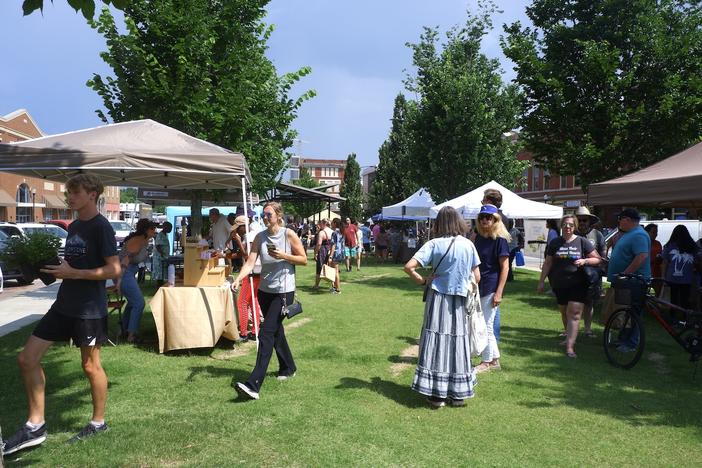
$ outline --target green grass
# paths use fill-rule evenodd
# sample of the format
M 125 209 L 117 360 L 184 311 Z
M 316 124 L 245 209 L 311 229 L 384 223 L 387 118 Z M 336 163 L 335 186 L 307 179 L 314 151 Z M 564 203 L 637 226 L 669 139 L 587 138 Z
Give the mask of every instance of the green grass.
M 306 312 L 292 321 L 307 321 L 287 333 L 298 367 L 297 377 L 284 383 L 274 380 L 278 360 L 273 359 L 258 402 L 238 400 L 231 384 L 246 378 L 256 360 L 253 352 L 233 358 L 231 350 L 220 348 L 162 355 L 155 352 L 155 332 L 149 312 L 141 322 L 148 343 L 138 348 L 126 345 L 104 348 L 103 359 L 110 381 L 108 412 L 109 433 L 71 447 L 63 444 L 90 416 L 90 395 L 80 367 L 78 351 L 58 344 L 46 355 L 48 440 L 43 446 L 6 461 L 8 467 L 26 464 L 45 466 L 207 466 L 240 465 L 296 466 L 436 466 L 459 465 L 519 466 L 528 465 L 572 466 L 581 465 L 629 466 L 644 465 L 699 466 L 702 461 L 702 369 L 695 382 L 684 352 L 652 323 L 647 323 L 648 345 L 641 362 L 631 371 L 616 370 L 607 363 L 601 347 L 601 327 L 596 327 L 598 339 L 579 338 L 576 360 L 567 359 L 557 344 L 560 321 L 553 297 L 535 295 L 537 274 L 522 270 L 508 287 L 502 309 L 502 371 L 480 376 L 475 397 L 463 408 L 428 409 L 423 398 L 409 389 L 416 360 L 402 357 L 402 352 L 417 341 L 422 321 L 421 292 L 396 265 L 368 265 L 361 272 L 343 273 L 342 296 L 311 292 L 313 265 L 298 269 L 298 289 Z M 6 436 L 26 419 L 24 392 L 14 360 L 32 326 L 0 339 L 0 423 Z M 410 361 L 398 375 L 392 368 Z

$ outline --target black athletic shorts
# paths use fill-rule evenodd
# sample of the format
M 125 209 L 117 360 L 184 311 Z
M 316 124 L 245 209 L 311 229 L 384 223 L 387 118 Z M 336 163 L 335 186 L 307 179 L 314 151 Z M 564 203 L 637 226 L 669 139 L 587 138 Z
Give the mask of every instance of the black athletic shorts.
M 108 341 L 107 326 L 107 317 L 95 319 L 84 319 L 67 316 L 59 313 L 52 307 L 44 316 L 37 325 L 32 334 L 41 339 L 49 341 L 67 341 L 71 338 L 77 347 L 102 345 Z
M 557 305 L 566 305 L 570 302 L 587 303 L 587 287 L 583 284 L 565 288 L 553 288 L 553 291 L 557 299 Z

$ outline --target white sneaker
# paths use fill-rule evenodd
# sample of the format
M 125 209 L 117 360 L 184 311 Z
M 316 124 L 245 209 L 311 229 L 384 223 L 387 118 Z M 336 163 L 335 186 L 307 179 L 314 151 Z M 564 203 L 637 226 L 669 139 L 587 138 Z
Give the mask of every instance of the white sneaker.
M 245 383 L 237 382 L 235 386 L 235 389 L 239 395 L 245 396 L 250 399 L 257 400 L 259 399 L 259 393 L 252 390 L 248 387 Z
M 296 374 L 296 372 L 292 373 L 294 374 L 286 375 L 279 375 L 275 378 L 279 381 L 285 381 L 295 376 Z

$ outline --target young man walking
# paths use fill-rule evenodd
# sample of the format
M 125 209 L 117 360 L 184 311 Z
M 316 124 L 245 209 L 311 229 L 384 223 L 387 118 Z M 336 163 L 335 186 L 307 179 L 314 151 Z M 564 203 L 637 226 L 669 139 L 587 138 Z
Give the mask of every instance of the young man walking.
M 69 226 L 64 259 L 60 265 L 46 265 L 42 271 L 63 280 L 58 292 L 56 301 L 37 325 L 17 358 L 28 399 L 28 421 L 14 435 L 4 441 L 3 453 L 8 455 L 23 449 L 41 444 L 47 438 L 47 429 L 44 417 L 45 411 L 45 376 L 40 361 L 54 341 L 67 341 L 71 339 L 80 350 L 83 370 L 90 383 L 93 407 L 91 421 L 77 434 L 67 442 L 73 443 L 107 430 L 107 425 L 104 419 L 107 396 L 107 377 L 101 365 L 100 356 L 101 345 L 107 341 L 107 299 L 104 280 L 119 278 L 121 270 L 117 252 L 114 231 L 107 220 L 97 210 L 97 201 L 103 190 L 103 185 L 97 176 L 88 174 L 78 174 L 66 183 L 69 207 L 78 212 L 78 218 Z
M 343 229 L 344 245 L 346 265 L 347 272 L 353 271 L 351 261 L 352 259 L 357 261 L 357 270 L 360 270 L 360 264 L 357 260 L 358 250 L 358 235 L 357 237 L 358 228 L 349 217 L 347 217 Z

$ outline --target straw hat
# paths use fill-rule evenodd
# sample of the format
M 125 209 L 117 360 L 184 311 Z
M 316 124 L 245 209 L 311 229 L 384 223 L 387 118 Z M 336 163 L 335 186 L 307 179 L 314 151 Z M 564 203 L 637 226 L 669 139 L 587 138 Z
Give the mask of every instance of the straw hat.
M 590 213 L 589 209 L 585 206 L 579 206 L 575 213 L 576 218 L 577 217 L 586 216 L 590 218 L 590 224 L 594 224 L 600 221 L 600 219 L 596 216 Z

